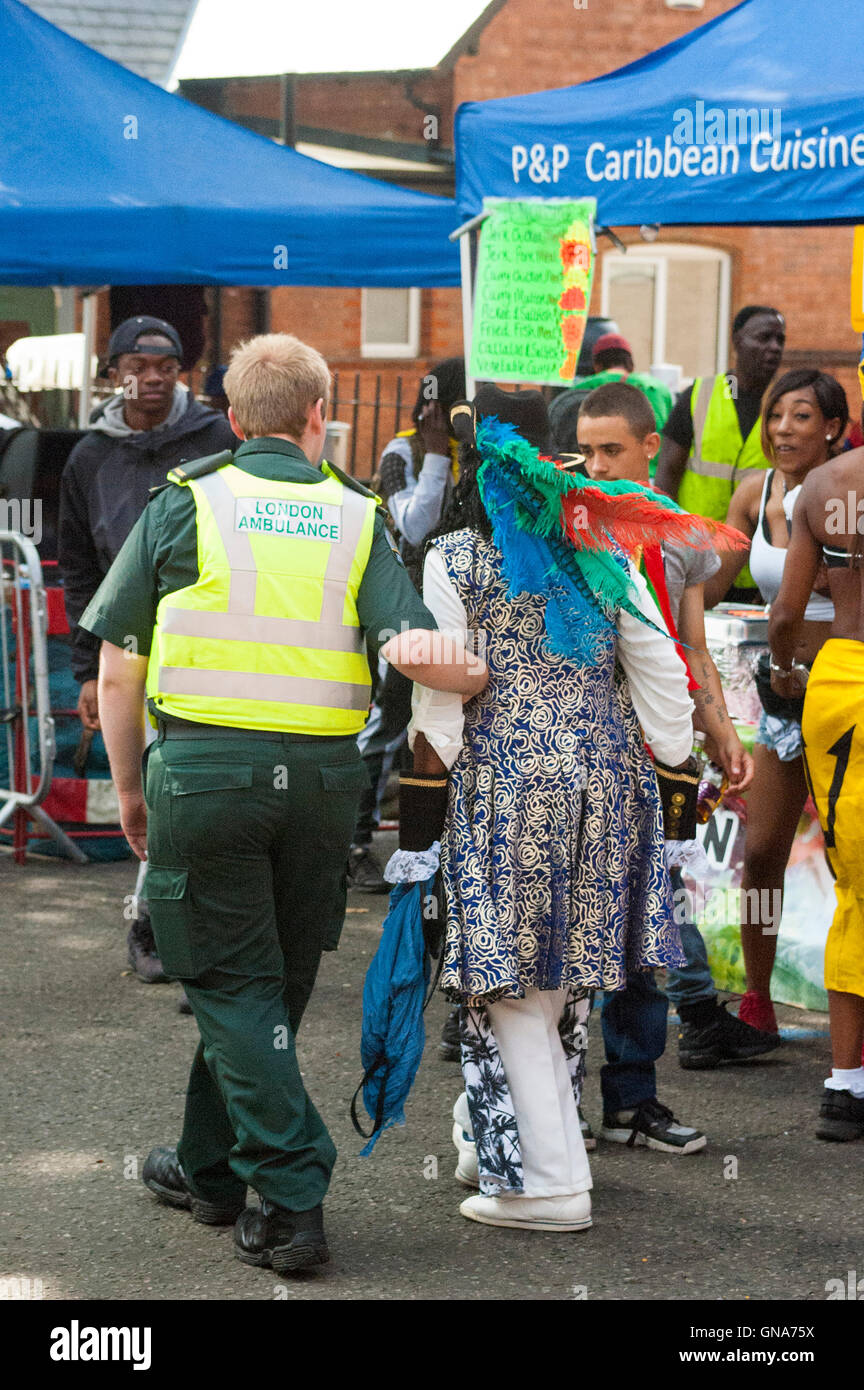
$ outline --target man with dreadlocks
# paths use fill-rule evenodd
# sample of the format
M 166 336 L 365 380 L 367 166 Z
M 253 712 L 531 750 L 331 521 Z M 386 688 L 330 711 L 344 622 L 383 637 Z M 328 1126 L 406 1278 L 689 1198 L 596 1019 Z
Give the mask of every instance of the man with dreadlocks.
M 459 1004 L 465 1093 L 454 1110 L 460 1181 L 481 1190 L 461 1203 L 462 1215 L 482 1223 L 529 1229 L 576 1231 L 591 1225 L 591 1178 L 578 1112 L 591 990 L 623 988 L 629 971 L 682 962 L 665 859 L 658 774 L 673 780 L 680 802 L 691 796 L 685 774 L 693 731 L 686 671 L 644 582 L 624 557 L 636 534 L 654 541 L 667 534 L 700 545 L 723 526 L 703 522 L 631 482 L 595 485 L 542 457 L 542 430 L 527 438 L 543 404 L 539 393 L 484 390 L 482 420 L 466 402 L 451 417 L 463 445 L 453 502 L 426 552 L 424 598 L 442 630 L 482 649 L 489 669 L 489 686 L 463 707 L 459 698 L 415 692 L 414 770 L 400 797 L 400 850 L 386 870 L 390 878 L 427 876 L 438 838 L 446 908 L 442 988 Z

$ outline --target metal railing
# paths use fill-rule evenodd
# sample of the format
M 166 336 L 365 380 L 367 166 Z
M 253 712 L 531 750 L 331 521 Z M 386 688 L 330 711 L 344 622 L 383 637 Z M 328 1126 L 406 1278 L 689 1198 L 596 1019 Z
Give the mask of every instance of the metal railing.
M 406 393 L 403 375 L 384 377 L 382 373 L 375 373 L 373 389 L 369 373 L 356 370 L 352 373 L 333 372 L 333 396 L 331 414 L 333 419 L 343 419 L 351 425 L 348 472 L 356 477 L 358 443 L 361 433 L 359 428 L 363 410 L 363 437 L 369 439 L 368 458 L 371 465 L 370 474 L 377 467 L 379 451 L 399 430 L 410 425 L 410 415 L 417 389 L 416 375 L 411 377 Z M 383 380 L 394 389 L 392 397 L 386 398 L 382 393 Z M 367 384 L 374 392 L 371 399 L 364 399 L 360 392 Z M 393 420 L 392 428 L 385 422 Z M 367 414 L 371 409 L 371 424 Z
M 16 863 L 25 863 L 28 819 L 36 822 L 75 862 L 86 863 L 88 859 L 40 806 L 51 786 L 56 749 L 55 725 L 50 706 L 47 643 L 48 624 L 46 596 L 39 555 L 33 541 L 16 532 L 0 530 L 0 694 L 3 698 L 0 713 L 7 763 L 9 788 L 0 788 L 0 828 L 13 821 L 13 852 Z M 36 738 L 31 735 L 31 718 L 36 720 Z

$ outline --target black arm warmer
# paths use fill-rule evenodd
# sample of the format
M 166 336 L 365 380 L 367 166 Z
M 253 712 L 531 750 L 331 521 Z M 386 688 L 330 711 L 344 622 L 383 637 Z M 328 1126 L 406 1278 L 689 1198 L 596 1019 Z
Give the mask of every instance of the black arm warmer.
M 399 790 L 399 849 L 415 852 L 425 850 L 436 840 L 440 839 L 445 817 L 447 801 L 447 774 L 425 774 L 412 773 L 401 775 Z

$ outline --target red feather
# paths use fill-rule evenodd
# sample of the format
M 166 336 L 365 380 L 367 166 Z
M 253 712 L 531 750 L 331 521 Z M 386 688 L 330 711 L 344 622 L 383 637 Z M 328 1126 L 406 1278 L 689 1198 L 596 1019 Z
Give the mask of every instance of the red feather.
M 672 511 L 647 493 L 612 494 L 599 487 L 586 486 L 569 492 L 562 498 L 561 519 L 566 536 L 576 548 L 589 550 L 607 548 L 610 537 L 628 552 L 637 546 L 665 540 L 701 549 L 711 546 L 717 549 L 733 550 L 749 548 L 750 542 L 747 537 L 725 523 L 692 514 Z

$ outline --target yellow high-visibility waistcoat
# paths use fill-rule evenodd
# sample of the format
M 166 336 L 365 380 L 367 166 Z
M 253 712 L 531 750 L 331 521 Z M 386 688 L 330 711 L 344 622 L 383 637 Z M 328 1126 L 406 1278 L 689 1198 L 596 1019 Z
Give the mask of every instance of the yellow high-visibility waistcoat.
M 356 734 L 366 722 L 371 694 L 370 675 L 356 601 L 372 545 L 376 500 L 353 491 L 330 473 L 316 484 L 266 480 L 246 472 L 232 463 L 198 479 L 169 474 L 169 480 L 191 488 L 196 506 L 199 578 L 194 584 L 165 596 L 159 601 L 147 676 L 147 694 L 159 711 L 190 721 L 232 727 L 335 736 Z
M 725 521 L 733 493 L 749 469 L 764 469 L 772 466 L 763 454 L 761 442 L 761 417 L 756 420 L 746 440 L 742 436 L 735 403 L 730 393 L 725 375 L 694 380 L 690 404 L 694 438 L 678 494 L 678 502 L 684 509 L 703 516 Z M 756 587 L 748 565 L 736 576 L 735 585 L 744 588 Z
M 771 467 L 762 451 L 760 418 L 756 420 L 745 442 L 742 436 L 734 399 L 730 395 L 726 377 L 722 375 L 694 380 L 690 404 L 694 437 L 686 467 L 679 489 L 678 502 L 684 509 L 706 517 L 725 520 L 732 495 L 748 469 Z

